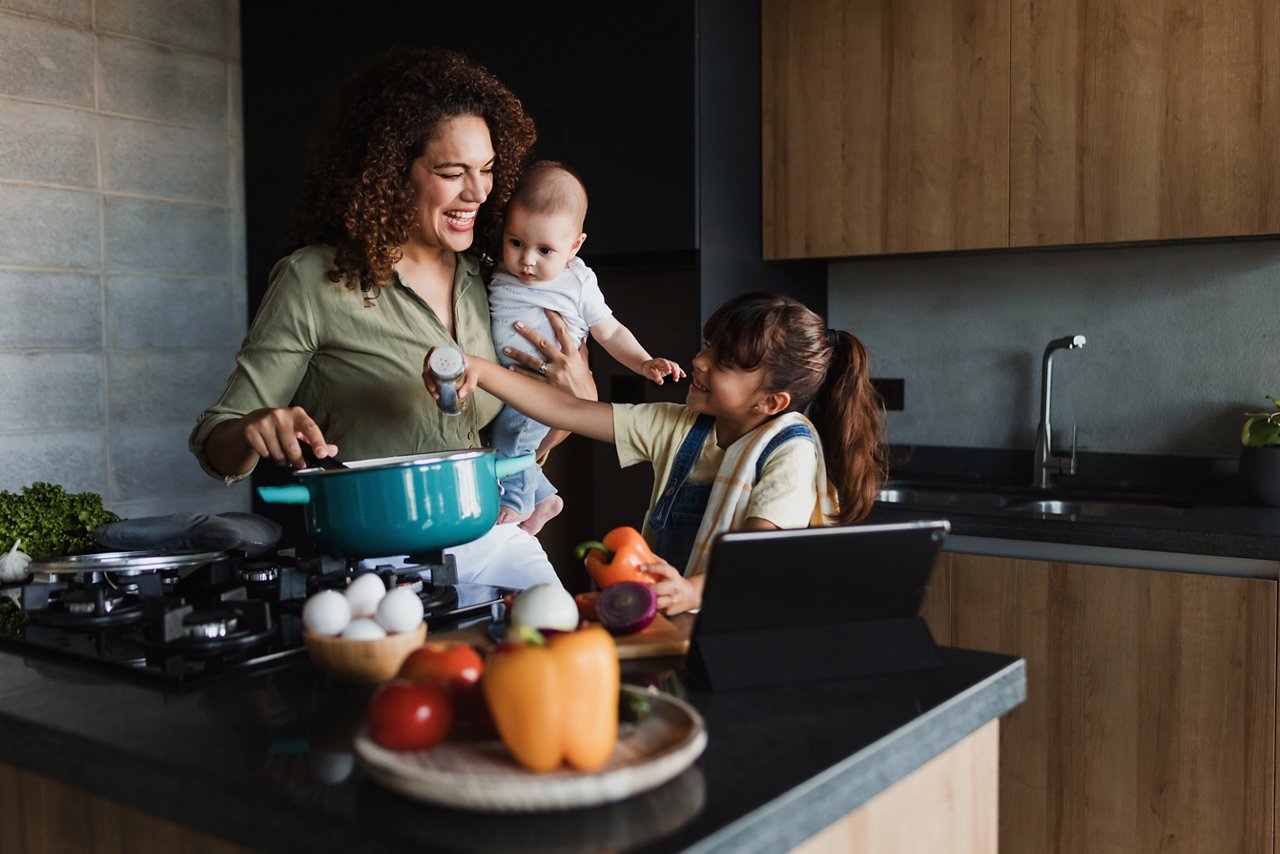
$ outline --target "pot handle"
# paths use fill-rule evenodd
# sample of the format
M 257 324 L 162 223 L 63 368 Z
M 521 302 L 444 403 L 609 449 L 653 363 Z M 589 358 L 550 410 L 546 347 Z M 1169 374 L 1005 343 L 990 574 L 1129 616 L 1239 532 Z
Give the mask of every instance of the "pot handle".
M 497 480 L 502 480 L 511 475 L 529 468 L 536 463 L 536 455 L 532 453 L 527 453 L 515 457 L 498 459 L 495 464 L 495 472 Z
M 258 487 L 257 491 L 260 498 L 267 503 L 274 504 L 306 504 L 310 502 L 310 493 L 307 487 L 300 484 Z

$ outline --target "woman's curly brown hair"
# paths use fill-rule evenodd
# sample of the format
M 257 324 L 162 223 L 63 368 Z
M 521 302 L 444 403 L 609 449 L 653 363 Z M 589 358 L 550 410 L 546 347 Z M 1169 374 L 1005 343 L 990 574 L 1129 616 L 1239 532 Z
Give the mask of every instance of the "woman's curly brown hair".
M 496 257 L 500 245 L 503 213 L 537 133 L 518 99 L 492 74 L 460 53 L 442 49 L 394 48 L 368 62 L 339 86 L 327 119 L 312 141 L 300 196 L 287 239 L 291 249 L 310 244 L 329 244 L 336 248 L 335 263 L 328 277 L 367 294 L 392 282 L 393 266 L 417 225 L 416 196 L 410 178 L 411 163 L 422 154 L 443 120 L 464 115 L 476 115 L 487 122 L 496 155 L 493 189 L 477 216 L 477 251 Z

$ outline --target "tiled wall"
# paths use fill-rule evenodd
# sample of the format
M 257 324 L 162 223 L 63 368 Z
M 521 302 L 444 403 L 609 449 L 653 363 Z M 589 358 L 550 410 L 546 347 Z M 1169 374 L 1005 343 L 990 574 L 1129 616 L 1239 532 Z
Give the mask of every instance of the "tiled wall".
M 110 508 L 130 517 L 194 510 L 213 512 L 249 507 L 247 485 L 228 488 L 204 475 L 185 447 L 197 412 L 215 400 L 232 366 L 232 357 L 245 329 L 244 208 L 240 111 L 239 0 L 0 0 L 0 489 L 12 490 L 39 479 L 102 494 Z

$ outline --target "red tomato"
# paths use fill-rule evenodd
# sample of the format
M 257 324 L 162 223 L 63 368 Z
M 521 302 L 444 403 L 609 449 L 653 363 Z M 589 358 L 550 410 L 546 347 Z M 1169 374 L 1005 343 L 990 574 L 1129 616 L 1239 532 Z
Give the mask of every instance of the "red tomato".
M 419 682 L 438 681 L 456 693 L 464 693 L 473 689 L 483 673 L 484 663 L 478 652 L 468 644 L 457 641 L 435 641 L 426 644 L 410 653 L 405 659 L 398 673 L 398 678 Z
M 369 713 L 370 735 L 379 745 L 394 750 L 420 750 L 430 748 L 444 739 L 452 726 L 454 715 L 451 701 L 442 687 L 432 683 L 418 683 L 398 679 L 387 683 L 377 690 L 370 702 Z
M 484 730 L 487 711 L 478 684 L 484 668 L 484 661 L 477 651 L 467 643 L 456 641 L 433 641 L 410 653 L 401 666 L 398 677 L 416 682 L 437 684 L 446 690 L 452 699 L 456 718 L 468 719 Z
M 574 598 L 579 610 L 580 619 L 591 622 L 598 622 L 599 618 L 596 611 L 596 601 L 600 595 L 599 592 L 586 592 L 575 595 Z

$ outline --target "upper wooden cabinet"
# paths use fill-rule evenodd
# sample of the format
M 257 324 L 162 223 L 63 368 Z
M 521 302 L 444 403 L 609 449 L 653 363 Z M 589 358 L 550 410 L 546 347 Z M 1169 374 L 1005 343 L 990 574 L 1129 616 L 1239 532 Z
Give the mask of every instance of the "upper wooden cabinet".
M 1253 235 L 1280 232 L 1280 60 L 1280 3 L 1270 0 L 1079 0 L 1075 3 L 1034 0 L 762 0 L 763 226 L 766 259 Z
M 1008 241 L 1009 0 L 865 0 L 763 0 L 762 5 L 762 130 L 764 255 L 767 259 L 832 256 L 1006 246 Z
M 1272 0 L 1083 0 L 1073 3 L 1012 0 L 1010 246 L 1022 246 L 1231 236 L 1280 232 L 1280 157 L 1276 149 L 1280 127 L 1280 4 Z

